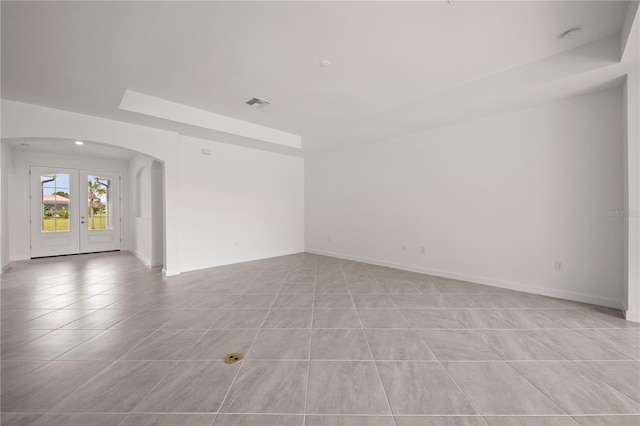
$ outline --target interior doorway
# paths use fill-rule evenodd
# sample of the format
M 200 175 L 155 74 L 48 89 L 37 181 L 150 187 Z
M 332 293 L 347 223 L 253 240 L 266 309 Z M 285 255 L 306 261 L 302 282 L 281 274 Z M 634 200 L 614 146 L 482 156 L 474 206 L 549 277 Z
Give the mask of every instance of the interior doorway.
M 88 170 L 54 167 L 31 166 L 29 170 L 30 178 L 30 232 L 31 236 L 30 249 L 30 258 L 117 250 L 121 250 L 121 179 L 118 172 Z

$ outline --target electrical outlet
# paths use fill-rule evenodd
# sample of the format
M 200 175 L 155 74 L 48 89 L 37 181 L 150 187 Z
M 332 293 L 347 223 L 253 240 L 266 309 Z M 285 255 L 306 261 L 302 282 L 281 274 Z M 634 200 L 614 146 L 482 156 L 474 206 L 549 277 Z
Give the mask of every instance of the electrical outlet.
M 563 272 L 563 263 L 559 261 L 555 261 L 555 271 L 561 272 L 562 270 Z
M 401 251 L 406 251 L 406 245 L 402 245 L 401 249 L 403 250 Z
M 238 247 L 239 245 L 238 241 L 235 241 L 235 246 Z
M 328 237 L 328 243 L 332 243 L 332 237 Z
M 203 148 L 202 147 L 201 152 L 204 155 L 212 155 L 212 151 L 211 149 Z
M 425 254 L 425 247 L 423 246 L 420 247 L 420 252 L 421 254 Z

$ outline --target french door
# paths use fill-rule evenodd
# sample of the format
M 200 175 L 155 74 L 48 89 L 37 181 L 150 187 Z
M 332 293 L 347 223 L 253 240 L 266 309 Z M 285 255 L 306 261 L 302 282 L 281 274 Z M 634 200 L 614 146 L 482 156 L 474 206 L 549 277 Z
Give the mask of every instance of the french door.
M 31 258 L 40 257 L 117 250 L 121 249 L 120 177 L 117 172 L 96 171 L 49 167 L 32 166 L 30 170 L 31 180 L 30 202 L 31 206 Z

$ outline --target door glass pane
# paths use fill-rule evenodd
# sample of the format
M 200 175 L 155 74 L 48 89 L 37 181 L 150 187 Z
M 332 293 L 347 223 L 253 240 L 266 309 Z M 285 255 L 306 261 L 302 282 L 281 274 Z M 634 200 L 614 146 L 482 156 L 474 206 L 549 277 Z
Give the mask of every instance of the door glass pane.
M 108 178 L 92 175 L 88 175 L 88 222 L 88 231 L 109 230 L 113 229 L 112 218 L 112 180 Z
M 49 174 L 40 176 L 41 184 L 41 210 L 42 214 L 41 227 L 42 232 L 69 232 L 69 211 L 71 199 L 69 185 L 69 174 Z

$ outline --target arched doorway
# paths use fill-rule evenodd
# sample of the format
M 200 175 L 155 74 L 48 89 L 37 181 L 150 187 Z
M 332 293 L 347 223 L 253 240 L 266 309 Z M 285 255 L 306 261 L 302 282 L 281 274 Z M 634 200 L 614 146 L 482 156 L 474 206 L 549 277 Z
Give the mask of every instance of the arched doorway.
M 35 257 L 112 250 L 129 250 L 149 266 L 165 266 L 164 245 L 164 189 L 163 182 L 164 166 L 162 161 L 137 151 L 118 146 L 87 141 L 77 145 L 75 140 L 43 138 L 2 139 L 3 157 L 2 183 L 3 203 L 3 230 L 8 229 L 9 244 L 2 251 L 8 250 L 10 260 L 21 260 Z M 132 207 L 141 193 L 134 192 L 134 185 L 140 179 L 132 179 L 132 170 L 139 162 L 147 162 L 150 171 L 143 178 L 149 191 L 145 191 L 146 213 L 142 218 L 135 216 Z M 51 241 L 71 240 L 75 246 L 70 249 L 42 247 L 41 238 Z

